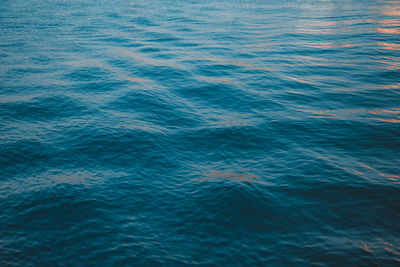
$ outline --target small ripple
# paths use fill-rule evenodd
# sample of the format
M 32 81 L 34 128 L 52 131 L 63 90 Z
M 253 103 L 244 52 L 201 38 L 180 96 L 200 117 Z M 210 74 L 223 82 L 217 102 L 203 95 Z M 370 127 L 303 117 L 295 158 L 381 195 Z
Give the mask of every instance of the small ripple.
M 76 111 L 78 111 L 82 114 L 88 113 L 90 109 L 84 106 L 79 100 L 69 97 L 61 95 L 54 95 L 52 96 L 45 96 L 35 97 L 26 101 L 15 101 L 3 103 L 0 108 L 0 112 L 5 116 L 13 120 L 23 120 L 30 121 L 34 120 L 45 121 L 74 116 L 76 115 Z

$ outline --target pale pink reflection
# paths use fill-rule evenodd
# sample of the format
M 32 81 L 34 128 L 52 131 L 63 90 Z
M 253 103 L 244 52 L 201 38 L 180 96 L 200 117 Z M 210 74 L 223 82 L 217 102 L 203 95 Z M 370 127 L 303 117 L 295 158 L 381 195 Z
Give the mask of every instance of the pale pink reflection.
M 313 118 L 326 118 L 346 120 L 355 120 L 353 119 L 362 120 L 372 120 L 390 123 L 400 123 L 400 109 L 394 108 L 393 109 L 371 110 L 360 109 L 346 110 L 298 110 L 302 112 L 310 113 L 313 114 L 306 117 Z M 373 118 L 370 114 L 375 115 Z M 380 117 L 376 117 L 377 114 Z
M 133 82 L 141 82 L 145 80 L 141 78 L 131 77 L 126 77 L 126 80 Z
M 400 28 L 393 28 L 393 26 L 400 26 L 400 21 L 396 18 L 387 18 L 376 22 L 385 27 L 378 27 L 375 31 L 379 33 L 390 34 L 400 34 Z M 386 16 L 391 17 L 395 17 L 400 16 L 400 3 L 396 1 L 392 2 L 389 2 L 391 5 L 380 6 L 376 7 L 379 11 L 378 12 Z
M 218 83 L 229 84 L 233 84 L 236 82 L 233 79 L 229 78 L 219 78 L 207 76 L 198 76 L 198 78 L 204 81 L 212 83 Z
M 400 120 L 396 119 L 389 119 L 377 118 L 373 118 L 373 119 L 384 122 L 393 123 L 400 123 Z
M 387 85 L 377 86 L 373 88 L 380 89 L 400 89 L 400 83 L 396 83 L 398 84 Z
M 380 33 L 391 34 L 400 34 L 400 29 L 388 28 L 378 28 L 377 27 L 376 32 Z
M 400 26 L 400 21 L 397 19 L 384 19 L 382 20 L 368 20 L 365 22 L 372 23 L 383 24 L 385 26 Z
M 287 76 L 283 76 L 284 79 L 285 77 L 285 79 L 294 81 L 302 83 L 314 85 L 315 83 L 301 79 L 295 77 Z
M 352 47 L 361 46 L 361 44 L 343 44 L 325 43 L 320 43 L 318 44 L 312 44 L 308 45 L 311 47 L 318 48 L 343 48 Z
M 384 42 L 379 42 L 376 44 L 380 47 L 379 48 L 383 49 L 394 50 L 399 50 L 400 48 L 400 44 L 396 44 Z
M 400 16 L 400 7 L 395 7 L 394 9 L 390 9 L 390 8 L 382 10 L 382 14 L 389 16 Z
M 232 182 L 247 182 L 259 184 L 267 184 L 267 183 L 261 180 L 257 175 L 242 173 L 238 173 L 230 171 L 220 171 L 214 170 L 210 173 L 206 175 L 208 177 L 204 177 L 200 179 L 194 179 L 194 181 L 198 181 L 203 182 L 205 181 L 210 182 L 217 182 L 224 179 L 228 180 Z

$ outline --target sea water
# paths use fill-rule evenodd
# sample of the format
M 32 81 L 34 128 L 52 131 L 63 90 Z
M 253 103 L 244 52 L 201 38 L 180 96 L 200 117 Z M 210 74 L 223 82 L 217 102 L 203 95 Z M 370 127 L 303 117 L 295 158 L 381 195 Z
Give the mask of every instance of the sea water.
M 400 2 L 393 0 L 201 0 L 139 0 L 135 1 L 89 0 L 2 0 L 0 4 L 0 266 L 210 266 L 330 265 L 334 266 L 367 265 L 396 266 L 400 263 Z

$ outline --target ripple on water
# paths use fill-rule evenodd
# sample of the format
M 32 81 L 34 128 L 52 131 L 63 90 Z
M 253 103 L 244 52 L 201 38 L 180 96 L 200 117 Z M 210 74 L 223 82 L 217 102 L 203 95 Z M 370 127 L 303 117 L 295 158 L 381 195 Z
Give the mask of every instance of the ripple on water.
M 107 265 L 394 265 L 400 261 L 399 252 L 398 200 L 400 181 L 399 15 L 399 2 L 390 0 L 350 1 L 187 1 L 51 1 L 26 0 L 22 1 L 3 1 L 0 5 L 0 221 L 0 265 L 77 265 L 89 263 Z

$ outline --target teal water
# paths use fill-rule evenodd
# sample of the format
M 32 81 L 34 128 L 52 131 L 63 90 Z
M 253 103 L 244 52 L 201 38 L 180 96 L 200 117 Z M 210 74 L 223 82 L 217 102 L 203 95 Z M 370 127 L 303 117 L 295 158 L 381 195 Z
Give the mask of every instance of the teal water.
M 38 0 L 2 0 L 0 4 L 0 266 L 280 266 L 399 266 L 400 259 L 400 1 L 378 0 L 271 1 L 223 0 L 190 1 L 178 0 L 124 1 L 101 0 L 54 1 Z

